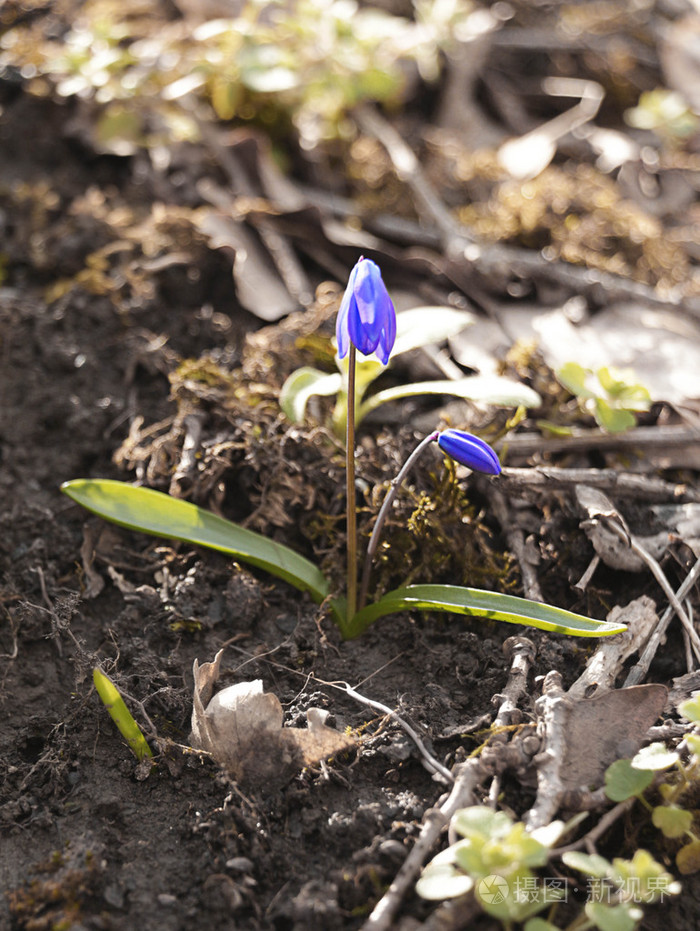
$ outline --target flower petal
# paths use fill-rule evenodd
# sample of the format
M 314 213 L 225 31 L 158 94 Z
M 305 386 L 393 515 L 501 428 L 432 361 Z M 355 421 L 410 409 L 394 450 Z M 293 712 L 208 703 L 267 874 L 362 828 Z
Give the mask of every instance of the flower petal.
M 490 446 L 474 435 L 454 429 L 449 429 L 440 433 L 437 439 L 438 444 L 443 451 L 458 462 L 473 470 L 497 476 L 501 471 L 501 466 L 496 454 Z
M 349 350 L 350 340 L 348 328 L 348 318 L 351 304 L 354 300 L 354 287 L 357 274 L 358 262 L 351 271 L 336 319 L 336 338 L 338 349 L 338 354 L 341 359 L 345 357 Z
M 366 355 L 373 353 L 379 340 L 381 326 L 376 299 L 376 280 L 380 275 L 378 267 L 371 260 L 363 259 L 356 265 L 357 274 L 355 278 L 353 290 L 354 302 L 348 318 L 348 323 L 350 338 L 359 351 Z
M 372 260 L 361 258 L 351 272 L 336 323 L 336 334 L 341 359 L 347 351 L 346 347 L 350 341 L 363 355 L 369 355 L 376 351 L 383 364 L 387 364 L 396 337 L 396 316 L 393 304 L 382 279 L 380 269 Z
M 391 310 L 384 315 L 384 323 L 376 350 L 377 355 L 384 365 L 388 364 L 389 358 L 395 342 L 397 330 L 396 314 L 393 305 L 386 289 L 384 288 L 386 299 L 389 303 Z M 385 287 L 381 281 L 382 287 Z

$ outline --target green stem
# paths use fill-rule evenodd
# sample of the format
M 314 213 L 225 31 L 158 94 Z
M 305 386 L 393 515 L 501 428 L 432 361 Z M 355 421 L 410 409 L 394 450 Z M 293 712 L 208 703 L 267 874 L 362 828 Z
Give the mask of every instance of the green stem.
M 390 487 L 378 515 L 371 535 L 364 562 L 359 602 L 359 610 L 365 607 L 371 570 L 373 561 L 379 542 L 384 522 L 403 481 L 415 462 L 427 445 L 435 441 L 439 435 L 439 431 L 435 431 L 428 436 L 415 448 L 391 483 Z M 348 620 L 352 621 L 353 615 L 348 612 Z
M 357 595 L 357 534 L 355 472 L 355 418 L 356 348 L 351 343 L 349 350 L 346 431 L 346 492 L 347 526 L 347 605 L 346 625 L 352 620 L 356 611 Z

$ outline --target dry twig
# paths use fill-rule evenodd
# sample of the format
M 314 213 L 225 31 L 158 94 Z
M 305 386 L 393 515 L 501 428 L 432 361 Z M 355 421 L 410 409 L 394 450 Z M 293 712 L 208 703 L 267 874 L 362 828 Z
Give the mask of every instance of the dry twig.
M 509 547 L 517 558 L 520 567 L 524 593 L 525 597 L 541 603 L 545 600 L 542 593 L 533 563 L 528 557 L 524 535 L 518 526 L 510 519 L 505 496 L 492 486 L 489 493 L 492 506 L 497 519 L 506 535 Z
M 556 488 L 565 488 L 582 484 L 621 495 L 657 502 L 672 501 L 695 501 L 700 499 L 698 492 L 684 484 L 673 483 L 645 475 L 620 472 L 614 469 L 604 469 L 566 468 L 537 466 L 532 468 L 504 468 L 499 479 L 499 484 L 504 485 L 507 491 L 524 489 L 550 492 Z M 519 453 L 518 444 L 519 437 L 529 435 L 521 434 L 505 440 L 504 444 L 508 449 Z M 515 447 L 511 446 L 511 441 L 515 441 Z
M 537 433 L 527 433 L 517 434 L 507 437 L 502 444 L 508 448 L 509 453 L 520 456 L 558 452 L 579 452 L 583 450 L 607 451 L 614 449 L 627 449 L 634 448 L 650 450 L 666 450 L 700 444 L 700 434 L 697 430 L 681 425 L 664 426 L 638 427 L 622 433 L 608 434 L 598 430 L 576 433 L 566 437 L 544 437 Z M 698 492 L 685 486 L 677 486 L 685 497 L 684 500 L 696 501 L 700 499 Z M 587 484 L 597 484 L 589 480 Z
M 669 605 L 659 621 L 643 653 L 638 661 L 631 669 L 624 683 L 624 687 L 635 685 L 643 681 L 660 645 L 664 641 L 667 628 L 675 612 L 673 605 Z M 676 600 L 680 601 L 686 597 L 700 578 L 700 558 L 695 564 L 693 568 L 675 594 Z
M 601 639 L 595 651 L 588 661 L 584 670 L 568 691 L 568 696 L 574 699 L 589 698 L 601 691 L 606 691 L 614 687 L 614 683 L 628 657 L 639 652 L 648 641 L 658 622 L 658 618 L 652 600 L 645 595 L 623 608 L 614 608 L 607 617 L 610 622 L 620 621 L 623 616 L 627 628 L 625 632 L 614 637 Z

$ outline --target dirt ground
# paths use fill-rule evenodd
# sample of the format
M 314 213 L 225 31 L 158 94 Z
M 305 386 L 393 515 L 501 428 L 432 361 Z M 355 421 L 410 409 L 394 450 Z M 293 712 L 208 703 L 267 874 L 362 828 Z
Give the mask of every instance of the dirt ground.
M 24 280 L 4 288 L 2 316 L 2 650 L 2 822 L 0 926 L 23 928 L 334 928 L 359 926 L 366 908 L 398 866 L 423 814 L 440 792 L 403 738 L 390 727 L 357 757 L 324 771 L 308 772 L 276 792 L 243 794 L 205 760 L 176 754 L 143 778 L 92 689 L 91 670 L 104 662 L 126 692 L 141 701 L 161 736 L 186 744 L 190 723 L 193 660 L 208 661 L 226 641 L 225 680 L 260 677 L 282 699 L 288 722 L 301 721 L 308 706 L 328 707 L 342 727 L 362 728 L 378 717 L 324 685 L 324 681 L 364 682 L 373 699 L 404 708 L 427 733 L 439 733 L 488 710 L 506 665 L 499 646 L 510 632 L 494 626 L 462 625 L 457 633 L 443 622 L 425 625 L 399 617 L 351 645 L 340 643 L 330 620 L 319 626 L 316 606 L 292 590 L 249 574 L 221 556 L 119 534 L 117 568 L 137 585 L 153 585 L 157 572 L 169 574 L 167 610 L 153 588 L 126 598 L 110 582 L 96 598 L 83 600 L 80 553 L 87 516 L 59 493 L 60 482 L 79 476 L 121 476 L 112 460 L 136 411 L 152 424 L 173 413 L 166 374 L 149 359 L 149 343 L 164 337 L 171 352 L 189 356 L 205 349 L 237 354 L 241 339 L 216 329 L 200 312 L 231 272 L 222 266 L 186 295 L 178 280 L 162 280 L 157 298 L 137 320 L 124 319 L 106 299 L 90 297 L 47 306 L 29 265 Z M 58 172 L 67 184 L 124 183 L 123 166 L 108 159 L 86 162 L 86 153 L 57 141 L 50 121 L 64 115 L 20 100 L 6 112 L 3 150 L 8 156 L 19 124 L 30 118 L 38 133 L 31 162 L 7 159 L 5 172 L 33 180 Z M 231 330 L 243 334 L 254 322 L 233 310 Z M 14 242 L 21 234 L 17 216 L 4 215 Z M 455 751 L 455 739 L 442 743 L 441 755 Z
M 262 323 L 236 303 L 227 253 L 206 248 L 177 211 L 190 207 L 196 172 L 207 173 L 206 158 L 173 169 L 167 192 L 139 159 L 96 154 L 66 127 L 79 117 L 74 105 L 29 96 L 5 83 L 0 133 L 0 220 L 7 274 L 0 292 L 0 884 L 0 927 L 19 931 L 257 929 L 359 929 L 401 865 L 427 812 L 444 793 L 401 728 L 331 685 L 342 680 L 404 715 L 448 767 L 480 746 L 509 671 L 503 644 L 518 629 L 481 620 L 402 615 L 380 621 L 357 641 L 342 643 L 330 619 L 303 595 L 214 553 L 109 528 L 60 495 L 61 482 L 80 477 L 135 478 L 165 490 L 185 434 L 182 417 L 195 409 L 203 419 L 211 471 L 193 496 L 308 553 L 314 546 L 304 511 L 304 483 L 309 483 L 337 527 L 343 494 L 337 458 L 320 458 L 313 431 L 290 432 L 262 393 L 264 433 L 258 444 L 245 447 L 245 397 L 221 412 L 222 384 L 177 376 L 181 360 L 205 356 L 218 372 L 238 369 Z M 201 754 L 188 753 L 194 661 L 209 662 L 223 646 L 223 684 L 258 678 L 282 701 L 287 725 L 304 726 L 309 707 L 328 709 L 336 729 L 358 735 L 358 750 L 295 775 L 280 787 L 238 786 Z M 539 516 L 540 582 L 552 602 L 598 617 L 640 595 L 664 599 L 650 575 L 600 568 L 584 597 L 571 590 L 593 554 L 566 502 L 553 499 Z M 86 257 L 112 241 L 118 212 L 158 202 L 171 209 L 153 225 L 181 244 L 192 262 L 118 264 L 119 250 L 91 269 L 104 280 L 57 287 L 82 272 Z M 471 479 L 464 488 L 484 540 L 481 577 L 520 592 L 518 570 L 499 523 L 488 509 L 488 486 Z M 153 768 L 137 764 L 94 693 L 91 670 L 98 664 L 115 679 L 158 754 Z M 573 682 L 593 643 L 530 631 L 536 651 L 524 713 L 532 715 L 540 677 L 554 669 Z M 601 841 L 601 853 L 623 856 L 644 845 L 673 872 L 672 851 L 630 814 Z M 644 928 L 691 928 L 699 923 L 696 879 L 689 875 L 677 900 L 646 911 Z M 646 680 L 668 684 L 683 671 L 681 637 L 673 631 Z M 502 805 L 520 815 L 530 806 L 533 790 L 512 777 L 502 785 Z M 433 907 L 410 894 L 395 927 L 417 927 Z M 281 480 L 265 498 L 265 477 L 289 469 L 296 475 L 285 506 Z M 376 475 L 374 440 L 388 435 L 375 425 L 364 440 L 366 476 Z M 397 412 L 399 446 L 414 436 Z M 274 361 L 252 358 L 259 380 Z M 275 520 L 275 509 L 289 506 L 289 521 Z M 496 927 L 482 914 L 470 926 Z

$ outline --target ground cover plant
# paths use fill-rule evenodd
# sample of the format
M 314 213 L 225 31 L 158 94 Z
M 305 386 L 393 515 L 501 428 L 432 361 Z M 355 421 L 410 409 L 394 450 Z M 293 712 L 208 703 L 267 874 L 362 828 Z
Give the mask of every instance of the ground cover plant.
M 6 3 L 0 18 L 0 596 L 0 889 L 0 926 L 15 929 L 367 928 L 686 928 L 697 924 L 698 531 L 697 100 L 688 43 L 697 30 L 697 11 L 677 5 L 407 3 L 352 6 L 346 3 L 65 3 Z M 93 516 L 59 491 L 63 482 L 76 499 L 122 508 L 120 527 Z M 595 618 L 612 637 L 570 637 L 546 628 Z M 499 623 L 537 605 L 545 628 Z M 361 301 L 369 284 L 377 319 Z M 375 267 L 397 312 L 394 324 Z

